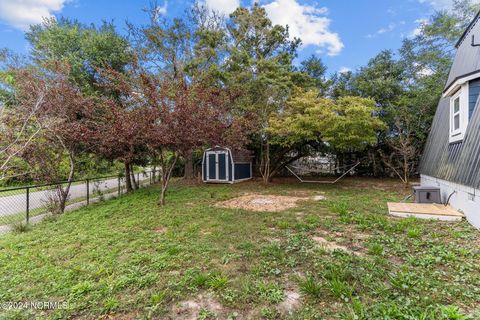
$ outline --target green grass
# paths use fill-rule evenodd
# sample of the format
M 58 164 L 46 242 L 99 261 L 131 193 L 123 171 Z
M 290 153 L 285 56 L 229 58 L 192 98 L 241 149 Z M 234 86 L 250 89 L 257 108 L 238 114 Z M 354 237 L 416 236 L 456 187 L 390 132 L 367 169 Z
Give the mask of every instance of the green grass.
M 232 185 L 187 185 L 177 181 L 170 189 L 165 207 L 157 207 L 159 189 L 155 187 L 142 189 L 130 195 L 92 205 L 44 222 L 20 233 L 11 233 L 0 238 L 0 302 L 51 301 L 68 303 L 68 308 L 49 310 L 0 310 L 0 319 L 63 319 L 67 318 L 176 319 L 188 318 L 190 310 L 194 310 L 197 319 L 233 319 L 237 318 L 296 319 L 480 319 L 480 233 L 465 223 L 451 223 L 392 218 L 386 215 L 386 201 L 400 201 L 405 196 L 396 192 L 402 189 L 388 181 L 383 183 L 373 180 L 351 179 L 334 186 L 280 183 L 266 187 L 254 182 Z M 245 192 L 308 197 L 325 191 L 326 201 L 301 200 L 298 207 L 282 212 L 266 213 L 220 208 L 214 204 Z M 314 241 L 314 237 L 322 237 L 357 254 L 337 250 L 329 251 Z M 292 291 L 300 296 L 298 303 L 287 312 L 284 307 Z
M 25 223 L 26 215 L 25 208 L 23 211 L 18 213 L 5 216 L 0 216 L 0 226 L 15 224 Z M 115 188 L 105 189 L 101 191 L 97 191 L 90 194 L 90 199 L 93 203 L 96 200 L 102 200 L 106 196 L 113 194 L 118 193 L 118 187 L 113 187 Z M 29 217 L 32 218 L 40 215 L 45 214 L 50 212 L 47 203 L 42 207 L 37 208 L 29 210 Z M 85 202 L 87 200 L 86 195 L 82 197 L 78 197 L 67 201 L 67 207 L 74 204 L 81 202 Z M 148 179 L 146 179 L 141 182 L 141 188 L 150 183 Z M 125 188 L 123 185 L 121 188 L 121 192 L 125 192 Z M 41 191 L 39 187 L 34 191 Z M 26 206 L 26 201 L 25 203 L 21 203 L 21 205 Z M 48 190 L 47 188 L 42 190 Z M 93 188 L 93 185 L 90 186 Z

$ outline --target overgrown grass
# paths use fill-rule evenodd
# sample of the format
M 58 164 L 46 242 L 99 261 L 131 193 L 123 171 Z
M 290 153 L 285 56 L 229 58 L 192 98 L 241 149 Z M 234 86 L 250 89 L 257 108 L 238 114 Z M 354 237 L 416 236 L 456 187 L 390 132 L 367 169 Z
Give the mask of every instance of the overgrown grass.
M 257 318 L 321 319 L 480 319 L 480 233 L 467 224 L 395 219 L 386 215 L 386 202 L 403 199 L 396 185 L 368 180 L 348 180 L 333 186 L 280 183 L 265 187 L 254 182 L 235 185 L 186 185 L 175 183 L 169 193 L 167 207 L 157 207 L 158 188 L 146 188 L 130 195 L 90 206 L 44 222 L 21 233 L 11 233 L 0 238 L 0 302 L 51 301 L 68 303 L 68 308 L 49 310 L 1 310 L 0 318 L 13 319 L 49 318 L 54 319 L 74 318 L 177 319 L 185 318 L 193 302 L 199 304 L 195 315 L 200 319 Z M 263 213 L 214 207 L 218 201 L 233 197 L 244 192 L 304 196 L 305 200 L 296 208 L 278 213 Z M 317 235 L 352 251 L 329 250 L 313 241 Z M 300 298 L 297 304 L 287 311 L 283 307 L 291 291 L 298 292 Z M 314 201 L 307 198 L 321 192 L 325 193 L 327 201 Z

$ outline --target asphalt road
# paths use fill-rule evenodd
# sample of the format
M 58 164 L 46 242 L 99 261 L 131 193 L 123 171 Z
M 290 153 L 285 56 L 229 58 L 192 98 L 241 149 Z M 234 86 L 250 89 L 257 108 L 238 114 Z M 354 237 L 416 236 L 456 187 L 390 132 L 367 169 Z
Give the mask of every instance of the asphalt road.
M 15 195 L 0 197 L 0 218 L 12 215 L 26 212 L 26 193 Z M 29 199 L 29 206 L 31 211 L 40 208 L 44 208 L 48 204 L 49 200 L 53 193 L 51 190 L 45 190 L 43 191 L 30 192 Z M 106 180 L 90 182 L 89 187 L 89 193 L 92 198 L 97 197 L 99 191 L 104 192 L 110 190 L 117 190 L 118 186 L 118 179 L 116 178 Z M 70 196 L 69 200 L 72 200 L 80 198 L 85 198 L 87 194 L 87 187 L 85 182 L 81 184 L 72 185 L 70 189 Z M 149 175 L 140 173 L 140 181 L 144 182 L 144 181 L 149 180 Z M 122 181 L 122 186 L 124 186 L 124 181 Z

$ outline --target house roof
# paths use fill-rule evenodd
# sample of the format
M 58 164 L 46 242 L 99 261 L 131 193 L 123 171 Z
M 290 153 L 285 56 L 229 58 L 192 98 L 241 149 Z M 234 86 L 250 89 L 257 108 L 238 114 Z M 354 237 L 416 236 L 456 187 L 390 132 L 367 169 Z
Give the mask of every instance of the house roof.
M 480 17 L 480 10 L 476 15 L 475 17 L 466 29 L 460 38 L 457 42 L 455 46 L 457 49 L 465 39 L 468 34 L 469 34 L 473 27 L 478 21 Z
M 467 28 L 457 44 L 457 51 L 455 55 L 455 58 L 452 64 L 447 82 L 446 81 L 445 91 L 452 87 L 455 83 L 464 78 L 476 73 L 480 70 L 480 46 L 472 46 L 470 42 L 465 40 L 470 35 L 475 35 L 480 42 L 480 23 L 477 22 L 480 20 L 480 11 Z

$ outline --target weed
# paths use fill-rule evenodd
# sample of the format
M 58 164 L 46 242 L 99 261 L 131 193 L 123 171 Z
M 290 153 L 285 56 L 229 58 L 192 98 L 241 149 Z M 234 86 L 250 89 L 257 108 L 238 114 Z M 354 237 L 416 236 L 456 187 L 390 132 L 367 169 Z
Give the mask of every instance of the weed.
M 120 304 L 118 300 L 116 298 L 112 297 L 109 297 L 104 303 L 103 309 L 105 313 L 111 312 L 112 311 L 118 308 Z
M 257 285 L 257 289 L 262 300 L 263 300 L 269 303 L 276 304 L 284 300 L 284 293 L 282 288 L 277 284 L 273 283 L 266 283 L 262 282 Z
M 157 305 L 162 303 L 166 297 L 166 293 L 164 292 L 158 292 L 160 293 L 155 293 L 151 295 L 150 300 L 151 304 L 153 305 Z
M 413 238 L 418 238 L 421 234 L 422 230 L 418 227 L 413 227 L 408 229 L 407 228 L 407 233 L 408 237 Z
M 440 310 L 441 312 L 442 317 L 447 320 L 467 320 L 471 319 L 471 318 L 463 313 L 458 307 L 454 306 L 442 306 Z
M 229 281 L 228 277 L 225 275 L 219 274 L 215 274 L 211 276 L 210 277 L 207 282 L 206 282 L 209 288 L 216 290 L 222 289 L 222 288 L 226 287 Z
M 354 292 L 354 290 L 347 282 L 337 279 L 333 279 L 328 282 L 328 286 L 332 294 L 337 298 L 347 301 L 351 298 Z
M 299 285 L 300 291 L 305 294 L 311 296 L 311 297 L 316 299 L 320 298 L 322 290 L 322 286 L 321 285 L 315 278 L 311 276 L 308 276 L 304 279 L 300 280 Z
M 384 251 L 384 248 L 382 244 L 378 243 L 371 243 L 368 248 L 368 252 L 372 255 L 376 255 L 378 256 L 383 255 Z
M 215 319 L 216 317 L 215 313 L 205 308 L 201 308 L 203 309 L 200 309 L 197 319 L 198 320 L 204 320 L 211 319 Z
M 14 223 L 12 227 L 12 231 L 16 233 L 23 233 L 28 232 L 31 228 L 29 224 L 21 223 Z

